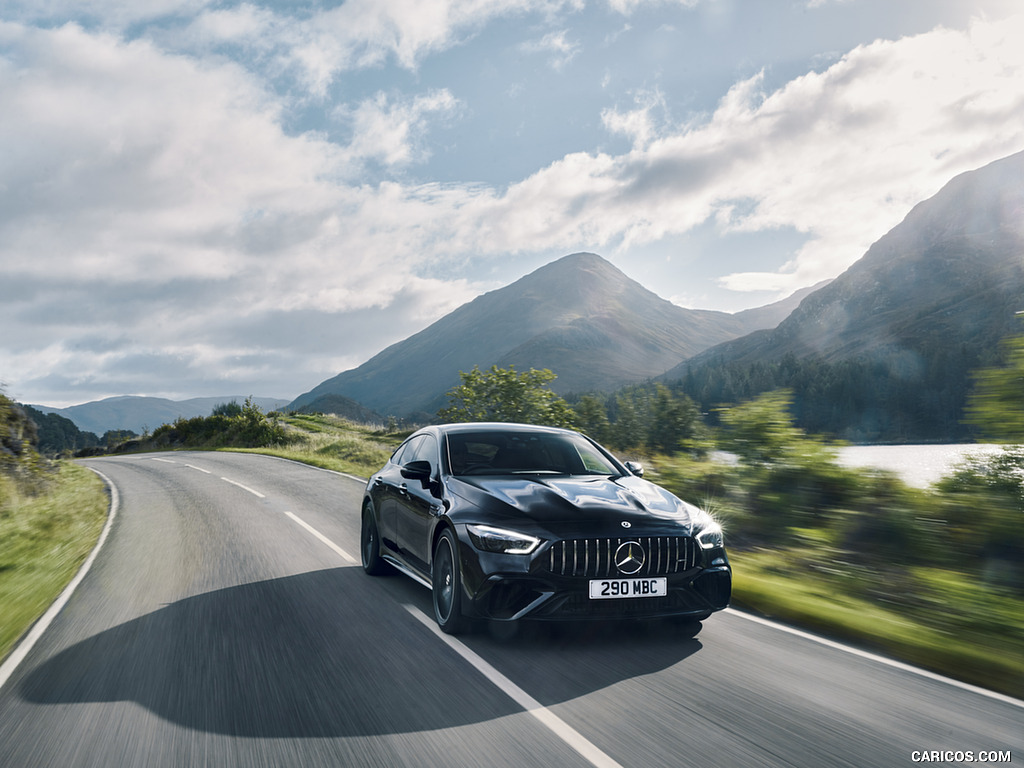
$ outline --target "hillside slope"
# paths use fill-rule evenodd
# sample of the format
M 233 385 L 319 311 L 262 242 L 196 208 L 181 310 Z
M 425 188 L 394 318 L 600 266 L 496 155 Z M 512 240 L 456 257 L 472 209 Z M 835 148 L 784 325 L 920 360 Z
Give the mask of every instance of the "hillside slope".
M 762 323 L 777 323 L 792 307 L 784 302 L 768 310 L 743 317 L 720 312 L 685 309 L 655 295 L 596 254 L 580 253 L 561 258 L 505 287 L 477 297 L 416 334 L 385 349 L 363 365 L 333 377 L 296 399 L 289 407 L 300 408 L 327 394 L 341 394 L 384 414 L 432 413 L 444 404 L 444 394 L 459 381 L 459 372 L 481 367 L 516 365 L 516 369 L 549 368 L 559 376 L 552 387 L 560 393 L 595 390 L 607 391 L 657 375 L 675 363 L 717 343 L 748 333 Z
M 792 382 L 766 375 L 765 385 L 792 385 L 807 369 L 806 360 L 828 368 L 836 376 L 845 376 L 850 389 L 850 373 L 874 377 L 862 385 L 875 391 L 852 393 L 874 409 L 898 406 L 895 400 L 935 401 L 930 417 L 923 409 L 919 419 L 944 422 L 949 427 L 958 421 L 969 384 L 969 370 L 994 362 L 999 340 L 1022 329 L 1014 314 L 1024 308 L 1024 153 L 1020 153 L 956 177 L 934 196 L 916 206 L 901 223 L 875 243 L 861 259 L 831 283 L 810 295 L 776 329 L 757 332 L 710 348 L 666 373 L 662 379 L 707 382 L 729 368 L 734 379 L 741 370 L 766 369 L 786 359 L 805 361 L 794 369 Z M 909 431 L 921 437 L 920 424 Z

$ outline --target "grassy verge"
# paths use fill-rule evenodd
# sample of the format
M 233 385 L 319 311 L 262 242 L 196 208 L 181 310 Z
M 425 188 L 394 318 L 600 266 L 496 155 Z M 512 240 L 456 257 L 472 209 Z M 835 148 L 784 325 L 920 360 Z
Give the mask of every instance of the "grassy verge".
M 93 548 L 105 523 L 109 504 L 104 484 L 94 473 L 74 464 L 64 463 L 37 493 L 28 493 L 10 478 L 0 476 L 0 614 L 0 658 L 4 658 L 25 631 L 43 614 L 73 577 Z
M 365 478 L 381 468 L 408 433 L 389 433 L 331 416 L 289 415 L 280 419 L 286 430 L 287 442 L 282 445 L 264 448 L 240 449 L 244 451 L 277 456 Z
M 857 596 L 857 588 L 844 588 L 842 572 L 824 576 L 804 570 L 801 556 L 783 551 L 730 552 L 734 568 L 734 605 L 911 663 L 940 674 L 1017 697 L 1024 691 L 1024 600 L 1005 591 L 976 584 L 961 574 L 933 569 L 918 569 L 911 574 L 915 583 L 911 601 L 905 593 L 887 605 Z

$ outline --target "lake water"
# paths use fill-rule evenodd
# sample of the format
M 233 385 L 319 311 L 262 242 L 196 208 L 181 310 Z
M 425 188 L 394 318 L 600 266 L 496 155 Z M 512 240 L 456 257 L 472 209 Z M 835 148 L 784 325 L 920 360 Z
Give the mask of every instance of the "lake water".
M 946 444 L 942 445 L 905 445 L 847 446 L 839 450 L 839 464 L 850 467 L 875 467 L 892 471 L 901 476 L 906 483 L 919 487 L 926 487 L 951 472 L 960 461 L 971 455 L 986 455 L 998 452 L 1002 446 L 987 444 Z

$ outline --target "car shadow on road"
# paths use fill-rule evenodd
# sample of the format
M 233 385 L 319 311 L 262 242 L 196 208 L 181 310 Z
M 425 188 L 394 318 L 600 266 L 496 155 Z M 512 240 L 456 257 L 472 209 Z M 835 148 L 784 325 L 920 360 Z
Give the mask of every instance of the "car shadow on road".
M 508 696 L 484 681 L 483 677 L 398 604 L 429 604 L 429 593 L 401 578 L 369 579 L 356 567 L 317 571 L 222 589 L 190 597 L 105 631 L 55 653 L 29 672 L 18 690 L 27 701 L 46 705 L 132 701 L 175 724 L 202 731 L 248 737 L 338 737 L 417 732 L 482 722 L 522 711 Z M 663 670 L 689 658 L 701 647 L 698 641 L 630 625 L 587 625 L 526 632 L 519 638 L 497 639 L 485 633 L 465 641 L 534 697 L 546 704 L 569 700 L 627 679 Z

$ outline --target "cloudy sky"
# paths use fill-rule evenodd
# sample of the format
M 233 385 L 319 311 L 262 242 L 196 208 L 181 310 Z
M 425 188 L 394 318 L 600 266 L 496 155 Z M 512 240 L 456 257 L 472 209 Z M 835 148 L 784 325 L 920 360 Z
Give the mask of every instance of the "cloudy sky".
M 1024 10 L 1016 0 L 277 0 L 5 0 L 0 7 L 0 383 L 9 397 L 59 407 L 125 393 L 180 398 L 237 394 L 292 398 L 409 335 L 483 291 L 497 288 L 560 256 L 583 250 L 599 253 L 645 286 L 685 307 L 732 311 L 764 304 L 844 270 L 912 208 L 957 174 L 1024 149 Z

